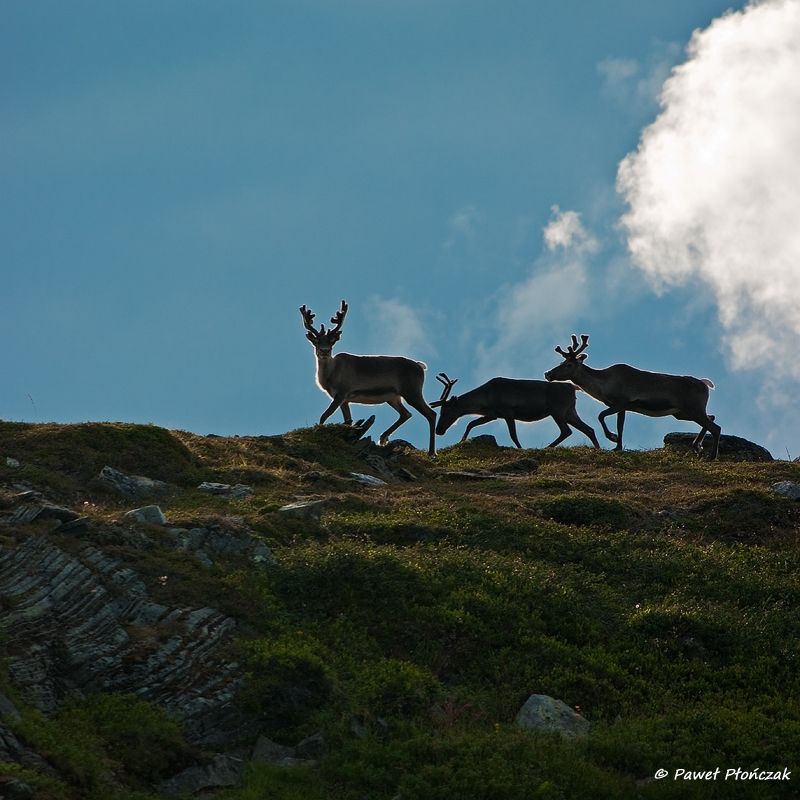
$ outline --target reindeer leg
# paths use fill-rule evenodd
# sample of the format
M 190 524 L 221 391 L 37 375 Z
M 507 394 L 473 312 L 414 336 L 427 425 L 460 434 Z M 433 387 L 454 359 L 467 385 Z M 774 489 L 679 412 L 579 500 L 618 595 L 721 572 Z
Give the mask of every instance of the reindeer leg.
M 554 416 L 553 418 L 560 430 L 561 434 L 559 437 L 547 446 L 548 448 L 556 446 L 573 434 L 571 429 L 564 419 L 557 418 Z
M 577 413 L 575 407 L 573 407 L 567 411 L 565 418 L 568 423 L 585 434 L 590 440 L 596 449 L 601 449 L 594 431 L 588 424 L 584 423 Z
M 522 449 L 522 447 L 518 439 L 517 434 L 515 420 L 513 417 L 506 417 L 505 420 L 512 440 L 517 447 L 517 448 Z
M 713 443 L 710 458 L 714 460 L 717 456 L 719 447 L 719 440 L 721 432 L 721 427 L 715 423 L 713 415 L 705 415 L 702 417 L 699 416 L 693 420 L 701 425 L 701 431 L 693 441 L 692 446 L 695 452 L 699 455 L 702 451 L 702 443 L 705 434 L 708 430 L 712 435 Z
M 423 415 L 428 420 L 430 429 L 430 434 L 428 456 L 435 456 L 435 443 L 436 411 L 429 406 L 420 392 L 420 397 L 404 398 L 409 405 Z
M 336 395 L 329 406 L 322 415 L 319 422 L 320 425 L 324 423 L 344 402 L 344 395 Z
M 477 419 L 471 421 L 468 425 L 460 441 L 462 442 L 466 440 L 471 430 L 477 426 L 489 423 L 497 419 L 497 416 L 484 416 Z
M 350 403 L 344 402 L 341 406 L 342 413 L 344 418 L 344 423 L 348 425 L 352 425 L 352 417 L 349 404 Z
M 400 417 L 396 422 L 380 435 L 379 442 L 380 445 L 385 445 L 390 435 L 409 419 L 412 417 L 411 413 L 402 403 L 400 396 L 386 402 L 399 413 Z
M 607 439 L 619 445 L 621 436 L 621 425 L 624 425 L 624 413 L 625 409 L 614 406 L 613 405 L 601 412 L 598 418 Z M 614 414 L 618 414 L 617 424 L 618 430 L 617 434 L 612 433 L 608 428 L 605 422 L 606 417 Z M 621 445 L 614 449 L 621 450 Z

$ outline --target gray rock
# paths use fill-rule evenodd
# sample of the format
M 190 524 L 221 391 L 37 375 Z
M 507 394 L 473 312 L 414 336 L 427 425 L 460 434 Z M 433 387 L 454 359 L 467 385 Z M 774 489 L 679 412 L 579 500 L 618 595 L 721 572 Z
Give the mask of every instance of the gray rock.
M 768 462 L 774 460 L 771 454 L 764 447 L 740 437 L 724 434 L 720 436 L 719 451 L 719 456 L 726 456 L 739 461 L 756 462 Z M 691 451 L 692 443 L 696 435 L 691 433 L 668 433 L 664 438 L 664 446 L 675 449 Z M 710 453 L 712 445 L 712 437 L 707 433 L 702 443 L 704 452 Z
M 43 518 L 53 518 L 65 523 L 73 522 L 80 517 L 77 513 L 69 509 L 47 503 L 41 506 L 38 517 Z
M 151 505 L 129 511 L 124 514 L 124 517 L 130 519 L 140 522 L 162 525 L 167 524 L 167 519 L 158 505 Z
M 5 800 L 31 800 L 34 796 L 34 790 L 27 784 L 16 778 L 13 778 L 0 784 L 1 797 Z
M 388 486 L 386 482 L 373 476 L 354 472 L 350 472 L 351 477 L 363 485 L 374 487 Z
M 354 444 L 360 440 L 375 422 L 375 415 L 371 415 L 367 420 L 359 420 L 351 426 L 347 427 L 343 426 L 343 439 L 350 444 Z
M 387 481 L 393 481 L 395 478 L 384 458 L 380 455 L 372 453 L 365 456 L 363 460 Z
M 487 434 L 483 434 L 481 435 L 475 436 L 468 440 L 466 440 L 472 443 L 495 448 L 500 448 L 496 440 L 495 436 Z
M 69 531 L 80 531 L 80 529 L 88 528 L 89 521 L 90 521 L 88 517 L 79 517 L 61 525 L 58 530 L 62 532 Z
M 7 719 L 12 719 L 17 720 L 21 718 L 19 712 L 14 704 L 4 693 L 0 692 L 0 717 Z
M 789 481 L 781 481 L 772 485 L 773 490 L 778 494 L 793 500 L 800 500 L 800 484 Z
M 296 754 L 299 759 L 316 759 L 327 753 L 328 747 L 322 733 L 318 732 L 300 742 L 296 747 Z
M 590 722 L 561 701 L 545 695 L 534 694 L 530 696 L 518 714 L 516 720 L 517 726 L 538 730 L 557 731 L 569 738 L 581 737 L 589 734 Z
M 166 494 L 168 488 L 166 483 L 141 476 L 128 476 L 106 465 L 99 474 L 99 479 L 104 483 L 130 499 L 140 499 L 150 497 L 157 497 Z
M 18 524 L 29 523 L 35 520 L 41 511 L 41 506 L 37 505 L 22 505 L 16 509 L 16 510 L 9 520 L 9 524 Z
M 20 462 L 16 459 L 10 457 L 6 457 L 6 462 L 7 466 L 14 468 L 16 468 L 20 466 Z
M 404 468 L 399 468 L 396 474 L 399 479 L 408 482 L 413 482 L 417 480 L 416 476 L 408 470 Z
M 287 757 L 278 762 L 276 766 L 287 767 L 291 767 L 300 766 L 312 768 L 318 766 L 318 761 L 311 759 L 306 759 L 290 757 Z
M 170 779 L 160 783 L 158 787 L 159 792 L 170 796 L 184 794 L 195 794 L 200 791 L 233 786 L 241 780 L 244 770 L 245 763 L 244 759 L 224 754 L 216 754 L 210 764 L 192 766 Z
M 469 481 L 496 480 L 501 480 L 502 476 L 494 474 L 488 474 L 463 471 L 450 471 L 445 473 L 445 476 L 454 480 Z
M 521 458 L 499 466 L 492 468 L 493 473 L 531 474 L 537 471 L 539 467 L 539 463 L 533 459 L 527 458 Z
M 232 488 L 231 485 L 227 484 L 211 482 L 203 482 L 196 488 L 200 491 L 214 495 L 219 495 L 226 496 L 230 494 Z
M 327 505 L 327 500 L 312 500 L 308 501 L 301 501 L 289 504 L 284 506 L 279 509 L 279 513 L 285 514 L 285 515 L 319 522 L 323 511 Z
M 281 761 L 285 758 L 292 758 L 294 755 L 294 748 L 279 744 L 261 735 L 257 741 L 254 748 L 252 756 L 253 761 L 261 763 L 277 763 Z
M 239 484 L 232 486 L 228 484 L 209 482 L 203 482 L 197 487 L 199 491 L 211 494 L 216 496 L 229 497 L 236 499 L 242 499 L 250 495 L 254 494 L 254 490 L 249 486 L 243 484 Z
M 277 563 L 274 555 L 269 547 L 262 541 L 257 541 L 250 557 L 251 561 L 255 564 L 264 564 L 266 563 L 273 564 Z

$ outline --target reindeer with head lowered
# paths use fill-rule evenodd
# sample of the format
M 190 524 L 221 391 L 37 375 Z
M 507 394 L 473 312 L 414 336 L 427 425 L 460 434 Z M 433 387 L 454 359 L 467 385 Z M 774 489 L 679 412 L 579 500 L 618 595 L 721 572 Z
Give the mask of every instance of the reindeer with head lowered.
M 600 447 L 593 429 L 581 420 L 576 409 L 576 390 L 574 386 L 535 380 L 512 379 L 497 377 L 460 396 L 449 396 L 457 379 L 450 379 L 444 372 L 436 377 L 444 386 L 441 398 L 430 404 L 432 408 L 439 408 L 439 418 L 435 433 L 442 435 L 462 416 L 479 415 L 478 419 L 473 420 L 468 424 L 461 440 L 465 441 L 473 428 L 501 418 L 506 422 L 512 440 L 518 448 L 522 447 L 517 437 L 516 421 L 532 422 L 551 417 L 559 427 L 560 435 L 547 447 L 555 447 L 572 434 L 571 425 L 584 433 L 596 448 Z
M 639 370 L 626 364 L 616 364 L 603 369 L 592 369 L 584 363 L 587 356 L 583 351 L 587 348 L 589 337 L 583 334 L 580 343 L 573 333 L 567 352 L 559 347 L 554 348 L 564 359 L 562 363 L 545 373 L 544 377 L 549 381 L 569 381 L 608 407 L 598 417 L 606 437 L 616 444 L 615 451 L 622 451 L 622 437 L 626 410 L 653 417 L 668 416 L 695 422 L 702 427 L 693 442 L 693 448 L 699 455 L 706 431 L 710 431 L 713 439 L 711 458 L 717 458 L 721 428 L 706 411 L 710 389 L 714 388 L 713 382 L 706 378 L 701 379 Z M 617 434 L 612 433 L 605 424 L 605 417 L 617 414 Z
M 349 403 L 372 405 L 386 403 L 398 412 L 400 418 L 380 435 L 379 444 L 385 445 L 390 435 L 412 416 L 401 400 L 404 400 L 428 420 L 430 428 L 429 455 L 435 455 L 435 431 L 436 413 L 423 398 L 423 387 L 426 367 L 424 363 L 400 356 L 356 355 L 344 352 L 333 355 L 331 351 L 341 336 L 341 327 L 348 310 L 348 304 L 342 299 L 340 310 L 331 318 L 332 329 L 326 331 L 324 323 L 317 330 L 313 324 L 315 315 L 304 304 L 300 309 L 308 339 L 314 347 L 317 363 L 316 384 L 331 397 L 332 401 L 320 418 L 320 424 L 324 423 L 337 409 L 341 408 L 345 423 L 353 424 Z

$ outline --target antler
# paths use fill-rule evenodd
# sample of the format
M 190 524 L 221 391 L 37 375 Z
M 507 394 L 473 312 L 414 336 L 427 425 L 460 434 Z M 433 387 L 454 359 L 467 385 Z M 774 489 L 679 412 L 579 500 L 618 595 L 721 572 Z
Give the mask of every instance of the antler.
M 441 373 L 435 377 L 444 386 L 440 399 L 430 404 L 432 408 L 440 407 L 446 402 L 455 383 L 457 383 L 458 379 L 450 379 L 445 373 Z
M 329 333 L 334 333 L 339 331 L 346 315 L 348 310 L 348 306 L 345 300 L 342 300 L 340 309 L 330 320 L 334 326 Z
M 316 334 L 318 333 L 313 325 L 313 321 L 315 317 L 314 313 L 304 305 L 302 305 L 299 310 L 303 318 L 305 328 L 310 332 Z
M 559 346 L 555 347 L 555 351 L 565 358 L 575 358 L 588 347 L 589 336 L 585 334 L 581 334 L 581 340 L 580 345 L 576 335 L 572 333 L 571 338 L 572 344 L 568 348 L 567 353 Z

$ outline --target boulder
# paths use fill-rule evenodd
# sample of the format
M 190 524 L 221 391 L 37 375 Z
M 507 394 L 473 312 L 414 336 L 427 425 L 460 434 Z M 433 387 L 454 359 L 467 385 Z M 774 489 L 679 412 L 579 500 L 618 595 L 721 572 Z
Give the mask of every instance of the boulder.
M 537 471 L 539 467 L 539 462 L 530 458 L 521 458 L 492 468 L 491 471 L 498 474 L 511 474 L 524 475 L 531 474 Z
M 518 714 L 516 720 L 518 726 L 535 730 L 556 731 L 569 738 L 583 737 L 589 733 L 590 722 L 564 703 L 564 702 L 545 695 L 535 694 L 530 696 Z
M 11 457 L 6 457 L 6 465 L 13 468 L 16 468 L 20 466 L 20 462 L 18 460 Z
M 732 460 L 755 462 L 766 462 L 774 460 L 769 451 L 757 444 L 740 437 L 724 434 L 720 436 L 719 455 L 728 457 Z M 664 446 L 678 450 L 691 450 L 693 441 L 696 435 L 691 433 L 669 433 L 664 438 Z M 703 449 L 704 453 L 710 453 L 712 446 L 712 436 L 707 433 L 703 441 Z
M 170 779 L 160 783 L 158 787 L 159 793 L 169 795 L 192 795 L 202 791 L 206 791 L 236 785 L 241 779 L 244 772 L 245 760 L 239 757 L 223 754 L 216 754 L 209 764 L 191 766 Z
M 124 515 L 125 518 L 141 522 L 160 525 L 166 525 L 168 520 L 158 505 L 151 505 L 127 511 Z
M 299 759 L 317 759 L 327 752 L 328 747 L 322 733 L 319 732 L 301 741 L 296 748 L 296 754 Z
M 279 509 L 279 513 L 298 518 L 319 522 L 321 517 L 322 511 L 327 507 L 327 500 L 309 500 L 307 501 L 300 501 L 283 506 Z
M 252 756 L 253 761 L 261 763 L 280 763 L 284 758 L 294 758 L 294 748 L 279 744 L 261 735 L 257 741 L 254 748 Z
M 99 477 L 101 481 L 130 499 L 140 499 L 148 497 L 161 496 L 165 494 L 168 488 L 166 483 L 143 476 L 128 476 L 106 465 L 100 472 Z
M 773 490 L 778 494 L 793 500 L 800 500 L 800 484 L 789 481 L 781 481 L 772 485 Z
M 387 486 L 386 482 L 378 478 L 366 474 L 351 472 L 350 476 L 358 482 L 364 485 L 372 487 L 378 487 Z

